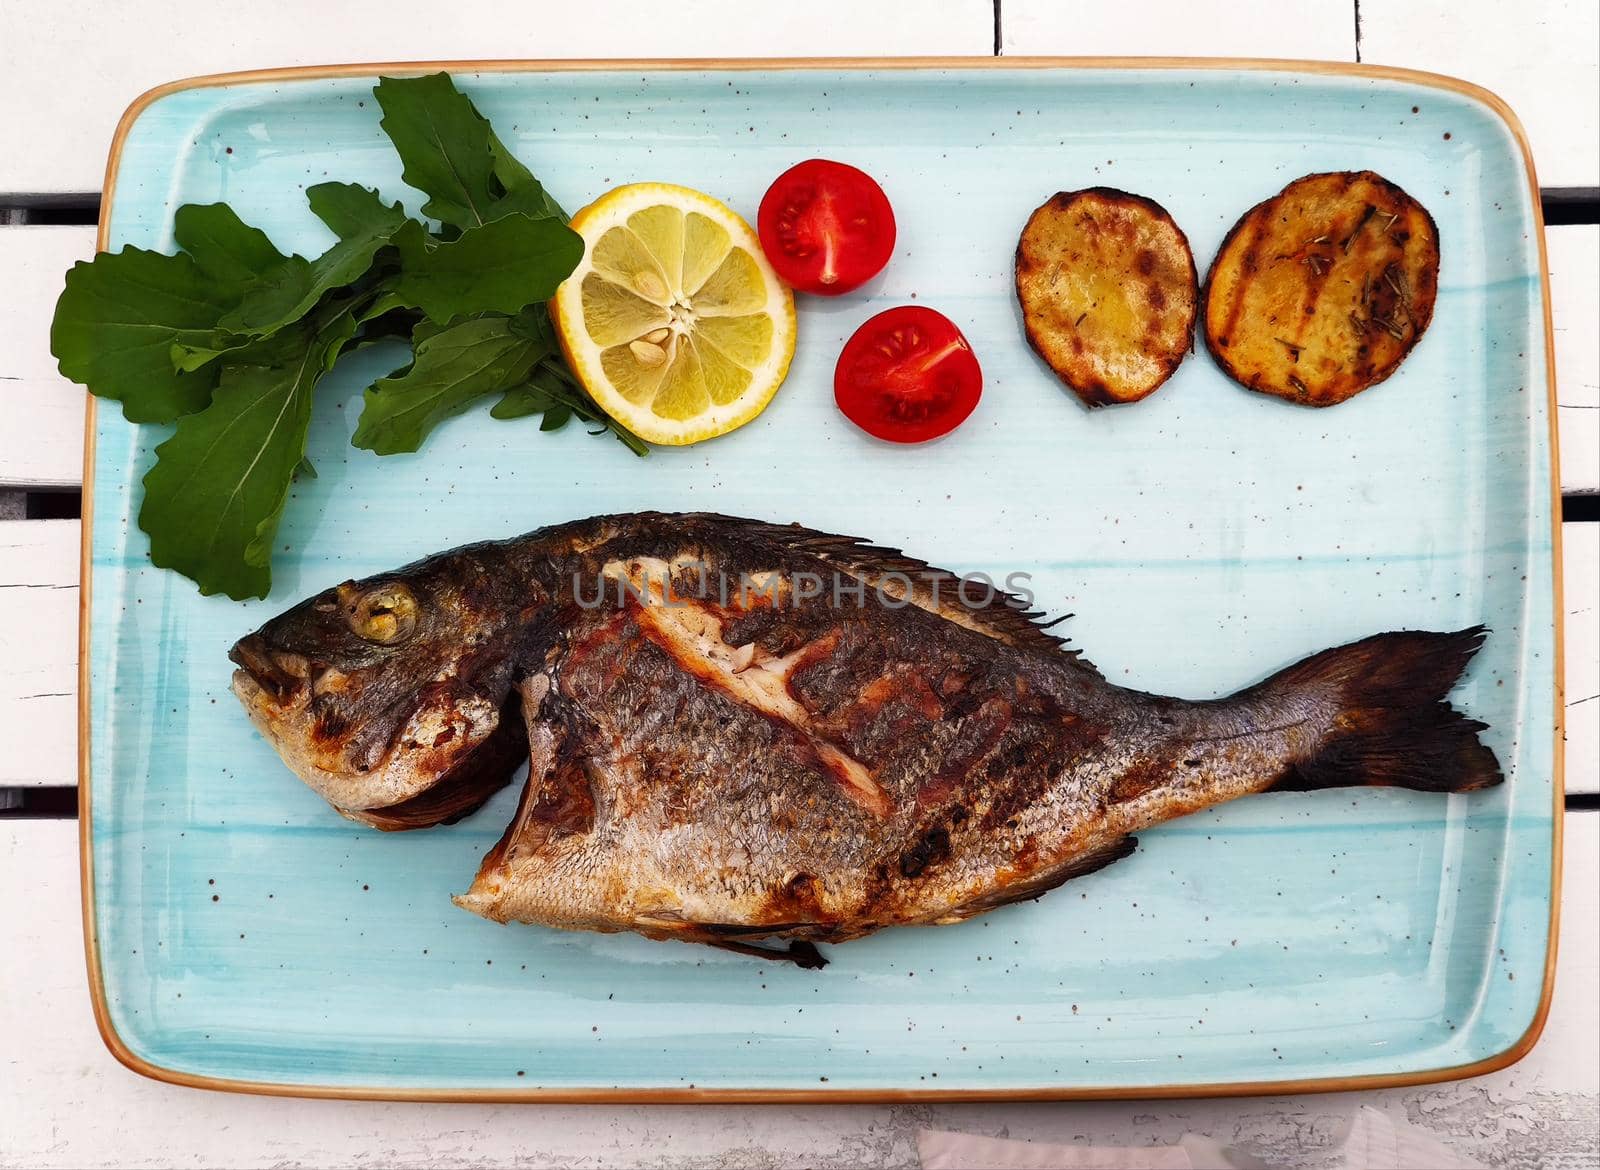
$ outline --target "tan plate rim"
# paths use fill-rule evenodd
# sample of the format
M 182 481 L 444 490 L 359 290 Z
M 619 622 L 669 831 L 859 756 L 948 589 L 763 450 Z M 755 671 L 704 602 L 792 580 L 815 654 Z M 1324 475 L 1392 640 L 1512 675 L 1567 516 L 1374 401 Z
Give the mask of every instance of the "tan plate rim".
M 1523 157 L 1537 238 L 1544 319 L 1551 478 L 1554 708 L 1552 876 L 1546 959 L 1539 1003 L 1527 1031 L 1501 1053 L 1464 1065 L 1396 1073 L 1270 1081 L 1187 1084 L 934 1090 L 904 1089 L 740 1089 L 580 1087 L 491 1090 L 440 1090 L 263 1082 L 204 1076 L 156 1065 L 131 1052 L 110 1019 L 99 955 L 93 894 L 89 642 L 96 399 L 86 395 L 82 524 L 80 559 L 78 743 L 79 833 L 84 939 L 89 989 L 97 1028 L 110 1053 L 127 1068 L 156 1080 L 189 1087 L 273 1096 L 456 1102 L 639 1103 L 699 1103 L 864 1102 L 1181 1098 L 1335 1092 L 1411 1086 L 1488 1074 L 1517 1062 L 1535 1046 L 1549 1014 L 1557 955 L 1563 848 L 1564 788 L 1564 697 L 1561 518 L 1553 335 L 1547 249 L 1539 190 L 1530 145 L 1518 118 L 1502 99 L 1487 89 L 1450 76 L 1387 66 L 1284 59 L 1144 57 L 945 57 L 876 57 L 422 61 L 287 67 L 200 76 L 159 85 L 136 98 L 120 118 L 109 151 L 97 236 L 97 252 L 106 248 L 118 166 L 127 135 L 140 115 L 155 102 L 176 92 L 227 85 L 446 71 L 459 73 L 607 71 L 664 72 L 707 70 L 980 70 L 985 69 L 1122 70 L 1251 70 L 1397 81 L 1459 94 L 1484 105 L 1503 122 Z

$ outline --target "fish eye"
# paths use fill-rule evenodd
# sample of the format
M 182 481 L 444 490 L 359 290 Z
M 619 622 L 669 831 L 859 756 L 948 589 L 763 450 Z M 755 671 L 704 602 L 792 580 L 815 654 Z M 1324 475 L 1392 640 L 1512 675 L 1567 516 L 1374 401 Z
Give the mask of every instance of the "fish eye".
M 368 589 L 349 601 L 345 608 L 346 617 L 351 630 L 365 641 L 381 645 L 396 645 L 408 639 L 414 632 L 417 624 L 419 607 L 416 597 L 404 583 L 392 582 Z

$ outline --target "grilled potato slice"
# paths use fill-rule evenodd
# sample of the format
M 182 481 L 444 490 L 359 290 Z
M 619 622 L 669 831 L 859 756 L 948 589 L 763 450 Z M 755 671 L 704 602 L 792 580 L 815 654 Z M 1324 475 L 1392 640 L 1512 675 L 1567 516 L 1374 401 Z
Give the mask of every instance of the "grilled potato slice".
M 1439 256 L 1437 228 L 1430 214 L 1402 189 L 1372 171 L 1308 174 L 1244 215 L 1227 236 L 1207 276 L 1204 337 L 1210 353 L 1229 375 L 1248 388 L 1314 406 L 1334 405 L 1387 378 L 1411 350 L 1431 321 L 1438 284 Z
M 1089 407 L 1144 399 L 1170 377 L 1191 347 L 1198 298 L 1196 269 L 1187 239 L 1163 207 L 1149 199 L 1108 187 L 1058 193 L 1033 212 L 1021 234 L 1015 260 L 1016 287 L 1029 343 L 1058 376 Z

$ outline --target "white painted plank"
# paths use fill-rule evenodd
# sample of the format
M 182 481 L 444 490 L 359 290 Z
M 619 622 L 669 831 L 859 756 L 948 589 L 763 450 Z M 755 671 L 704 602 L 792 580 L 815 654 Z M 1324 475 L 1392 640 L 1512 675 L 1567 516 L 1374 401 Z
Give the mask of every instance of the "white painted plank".
M 1190 0 L 1149 0 L 1135 8 L 1114 4 L 1044 0 L 1002 0 L 1002 53 L 1014 55 L 1124 55 L 1269 57 L 1354 61 L 1355 29 L 1353 5 L 1325 0 L 1234 0 L 1226 4 L 1198 4 Z
M 1495 0 L 1361 0 L 1360 50 L 1363 61 L 1428 70 L 1461 77 L 1494 91 L 1511 105 L 1528 131 L 1540 182 L 1545 186 L 1593 186 L 1600 182 L 1600 7 L 1592 0 L 1546 0 L 1533 4 L 1508 4 Z
M 123 1167 L 159 1165 L 464 1167 L 497 1165 L 878 1167 L 914 1165 L 917 1128 L 951 1129 L 1027 1140 L 1122 1145 L 1174 1144 L 1185 1132 L 1204 1134 L 1277 1165 L 1300 1164 L 1335 1138 L 1340 1121 L 1365 1103 L 1424 1128 L 1450 1147 L 1491 1167 L 1525 1166 L 1534 1148 L 1545 1166 L 1592 1166 L 1600 1074 L 1594 984 L 1600 973 L 1600 815 L 1574 812 L 1567 820 L 1564 926 L 1553 1011 L 1544 1038 L 1525 1061 L 1492 1076 L 1442 1086 L 1299 1098 L 1017 1105 L 732 1107 L 542 1107 L 535 1112 L 493 1106 L 396 1104 L 254 1098 L 179 1089 L 137 1077 L 116 1065 L 95 1034 L 85 987 L 79 930 L 76 825 L 72 822 L 13 822 L 0 828 L 0 890 L 25 890 L 0 921 L 0 1037 L 0 1094 L 8 1120 L 0 1129 L 0 1166 Z
M 1566 791 L 1600 793 L 1600 523 L 1573 523 L 1563 524 L 1565 636 L 1566 746 Z
M 1600 492 L 1600 225 L 1565 225 L 1547 228 L 1558 389 L 1562 488 L 1568 492 Z
M 1558 379 L 1562 404 L 1600 409 L 1600 224 L 1550 226 L 1546 230 L 1551 282 Z
M 49 326 L 66 271 L 76 260 L 89 258 L 94 252 L 94 227 L 9 227 L 0 227 L 0 347 L 0 486 L 74 486 L 81 482 L 84 391 L 61 376 L 49 351 Z
M 79 522 L 75 521 L 20 520 L 0 522 L 0 663 L 0 744 L 0 786 L 70 785 L 76 782 L 76 691 Z
M 530 5 L 519 0 L 484 0 L 459 18 L 442 19 L 439 7 L 424 0 L 364 0 L 333 4 L 320 0 L 284 0 L 269 4 L 216 3 L 211 0 L 171 0 L 163 4 L 34 4 L 6 15 L 0 44 L 0 168 L 0 192 L 98 191 L 112 132 L 125 107 L 144 89 L 185 76 L 231 70 L 353 61 L 568 57 L 640 58 L 811 55 L 991 54 L 993 33 L 991 0 L 809 0 L 805 3 L 752 6 L 743 0 L 679 0 L 670 6 L 642 7 L 631 0 L 586 0 L 582 3 Z M 27 114 L 49 110 L 45 121 Z

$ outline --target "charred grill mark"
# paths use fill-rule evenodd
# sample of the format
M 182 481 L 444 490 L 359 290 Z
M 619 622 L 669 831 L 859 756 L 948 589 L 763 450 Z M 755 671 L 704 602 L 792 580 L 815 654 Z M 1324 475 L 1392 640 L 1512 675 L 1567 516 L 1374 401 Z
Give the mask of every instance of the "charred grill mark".
M 976 830 L 983 835 L 1004 827 L 1013 828 L 1025 811 L 1040 802 L 1074 762 L 1106 737 L 1109 728 L 1096 722 L 1066 716 L 1046 723 L 1021 722 L 1014 724 L 1009 742 L 1003 740 L 991 756 L 991 769 L 997 760 L 1002 764 L 981 787 L 970 789 L 977 797 L 973 811 L 977 813 Z
M 931 807 L 942 803 L 997 745 L 1012 723 L 1012 708 L 1010 702 L 1000 697 L 991 697 L 963 722 L 959 730 L 959 738 L 948 750 L 939 768 L 918 792 L 917 807 Z
M 861 735 L 874 725 L 888 728 L 891 736 L 912 733 L 923 725 L 937 722 L 945 717 L 946 708 L 926 678 L 912 669 L 897 668 L 874 678 L 859 690 L 835 721 L 841 722 L 855 735 Z
M 1170 762 L 1152 757 L 1137 760 L 1114 781 L 1107 795 L 1107 801 L 1112 804 L 1120 804 L 1138 799 L 1165 783 L 1171 771 Z
M 1305 282 L 1306 296 L 1302 306 L 1302 315 L 1307 318 L 1315 317 L 1318 306 L 1329 286 L 1329 276 L 1333 267 L 1333 259 L 1316 252 L 1310 252 L 1303 258 L 1310 274 Z
M 899 869 L 902 876 L 909 879 L 921 877 L 926 870 L 948 859 L 951 852 L 950 834 L 945 828 L 936 826 L 919 834 L 911 847 L 901 854 L 899 861 Z
M 1220 331 L 1208 330 L 1216 335 L 1221 346 L 1227 348 L 1228 339 L 1234 336 L 1245 308 L 1245 300 L 1252 282 L 1245 280 L 1236 280 L 1232 296 L 1229 301 Z M 1247 258 L 1254 257 L 1266 227 L 1256 216 L 1248 216 L 1226 238 L 1218 252 L 1219 257 L 1230 249 L 1233 234 L 1243 228 L 1249 233 L 1248 242 L 1243 249 Z M 1201 298 L 1209 304 L 1209 294 Z
M 1008 750 L 992 752 L 985 768 L 986 777 L 996 779 L 1010 772 L 1027 766 L 1030 761 L 1030 745 L 1025 742 L 1016 742 Z
M 1348 253 L 1352 243 L 1378 210 L 1374 204 L 1366 202 L 1364 211 L 1359 219 L 1343 240 L 1341 246 L 1342 251 Z
M 599 652 L 624 640 L 619 636 L 628 621 L 628 615 L 620 611 L 609 616 L 605 621 L 597 623 L 570 644 L 565 658 L 569 666 L 574 666 L 596 656 L 604 658 Z

